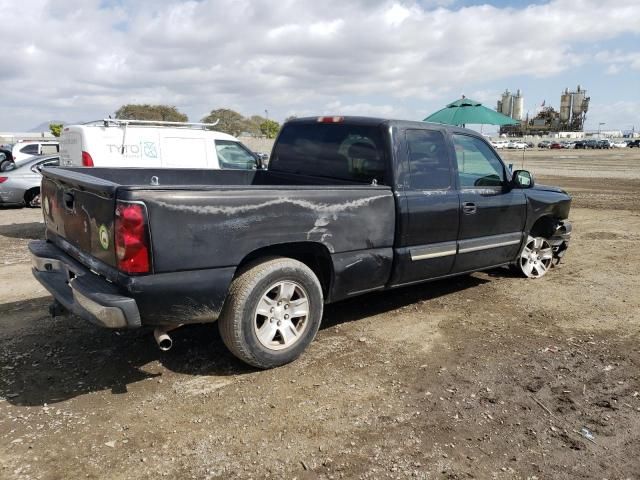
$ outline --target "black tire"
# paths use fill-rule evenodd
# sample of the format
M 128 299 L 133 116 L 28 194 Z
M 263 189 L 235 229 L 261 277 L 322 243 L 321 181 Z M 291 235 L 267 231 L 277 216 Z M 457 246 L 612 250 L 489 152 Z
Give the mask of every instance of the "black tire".
M 26 192 L 24 197 L 25 205 L 30 208 L 41 208 L 40 199 L 40 188 L 36 187 L 31 189 Z
M 323 295 L 320 283 L 313 271 L 304 264 L 296 260 L 283 257 L 271 257 L 261 259 L 245 266 L 232 281 L 223 309 L 218 321 L 220 334 L 225 344 L 232 354 L 247 364 L 264 369 L 277 367 L 289 363 L 299 357 L 315 337 L 321 322 L 323 311 Z M 288 347 L 276 350 L 267 347 L 259 340 L 256 332 L 258 315 L 256 311 L 259 303 L 278 282 L 293 282 L 302 288 L 308 300 L 308 314 L 304 318 L 304 327 L 295 342 Z
M 0 161 L 0 172 L 3 172 L 7 170 L 7 168 L 13 163 L 9 160 L 7 159 Z

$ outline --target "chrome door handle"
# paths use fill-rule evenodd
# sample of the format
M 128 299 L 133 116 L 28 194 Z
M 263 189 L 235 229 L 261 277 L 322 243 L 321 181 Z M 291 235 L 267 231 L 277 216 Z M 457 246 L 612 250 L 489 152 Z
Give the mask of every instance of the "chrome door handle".
M 475 214 L 477 210 L 476 204 L 471 202 L 466 202 L 464 203 L 463 204 L 463 213 L 468 215 L 473 214 Z

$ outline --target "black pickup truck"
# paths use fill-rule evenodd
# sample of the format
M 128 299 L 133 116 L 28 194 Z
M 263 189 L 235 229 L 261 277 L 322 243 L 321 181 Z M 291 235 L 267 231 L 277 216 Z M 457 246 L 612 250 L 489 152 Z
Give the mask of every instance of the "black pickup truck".
M 510 264 L 528 278 L 542 277 L 563 255 L 570 239 L 570 197 L 560 188 L 537 185 L 528 171 L 510 172 L 487 141 L 473 131 L 436 124 L 357 117 L 314 117 L 286 122 L 274 146 L 268 169 L 251 171 L 153 169 L 45 168 L 41 190 L 47 240 L 30 242 L 34 276 L 55 296 L 52 313 L 68 310 L 92 322 L 110 328 L 155 327 L 156 339 L 163 350 L 172 344 L 167 332 L 181 324 L 217 321 L 224 342 L 237 357 L 256 367 L 269 368 L 295 360 L 314 338 L 322 318 L 324 304 L 353 296 Z

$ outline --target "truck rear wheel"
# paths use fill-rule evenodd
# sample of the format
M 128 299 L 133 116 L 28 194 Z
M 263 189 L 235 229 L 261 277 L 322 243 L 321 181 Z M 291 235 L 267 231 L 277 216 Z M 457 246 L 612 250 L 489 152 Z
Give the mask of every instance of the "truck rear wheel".
M 246 363 L 259 368 L 271 368 L 283 365 L 296 359 L 302 353 L 315 337 L 321 321 L 323 309 L 323 295 L 319 280 L 311 269 L 299 261 L 281 257 L 272 257 L 247 265 L 233 281 L 222 312 L 218 321 L 220 333 L 225 344 L 234 355 Z

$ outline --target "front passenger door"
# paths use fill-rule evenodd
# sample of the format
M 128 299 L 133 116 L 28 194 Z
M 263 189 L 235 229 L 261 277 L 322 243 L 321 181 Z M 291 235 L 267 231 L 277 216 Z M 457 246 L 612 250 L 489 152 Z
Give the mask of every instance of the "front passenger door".
M 457 162 L 460 204 L 459 217 L 458 252 L 453 271 L 462 272 L 503 264 L 511 261 L 518 255 L 525 223 L 526 207 L 526 198 L 522 190 L 510 188 L 509 181 L 504 164 L 484 140 L 475 136 L 462 134 L 453 134 L 452 138 Z

